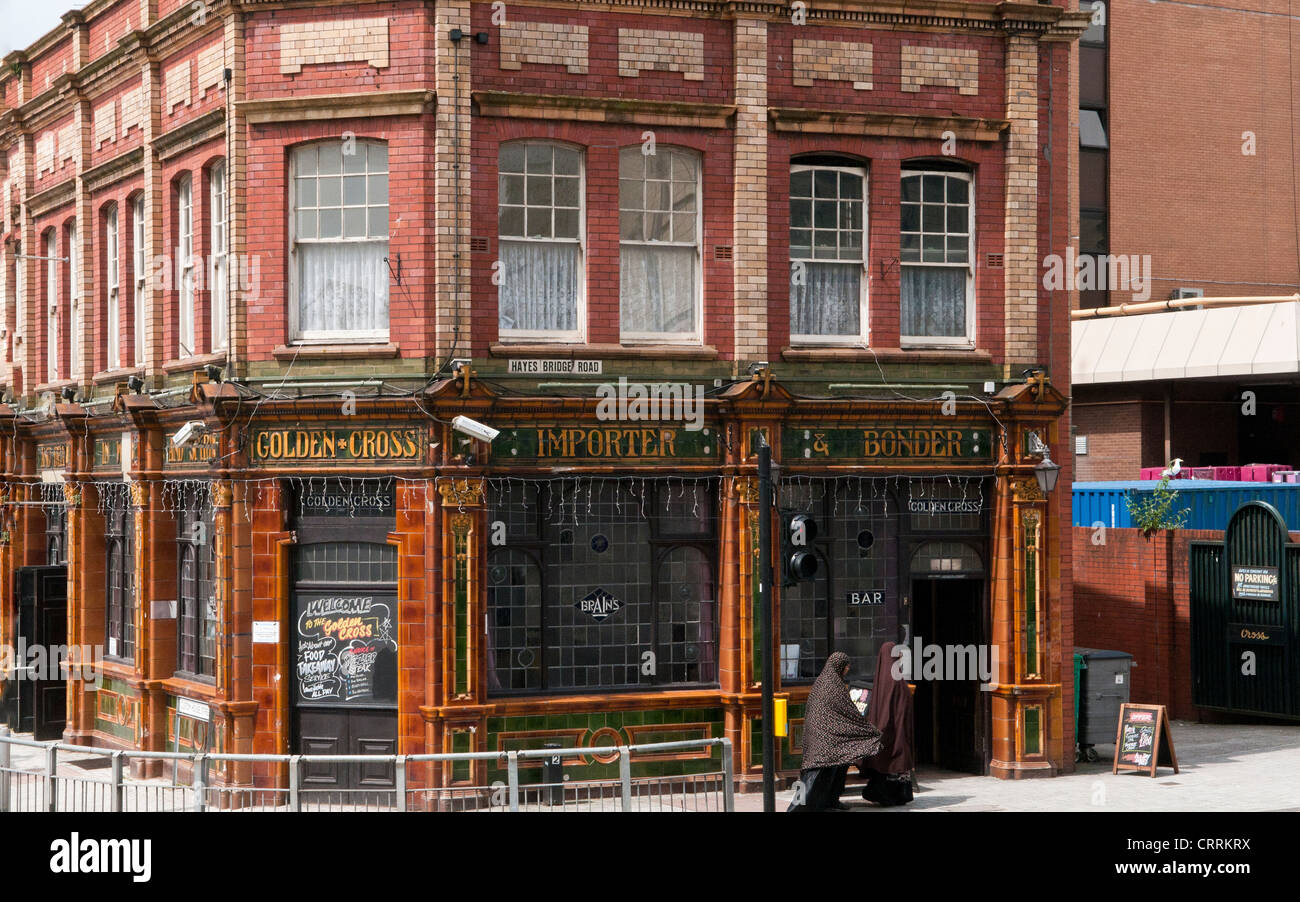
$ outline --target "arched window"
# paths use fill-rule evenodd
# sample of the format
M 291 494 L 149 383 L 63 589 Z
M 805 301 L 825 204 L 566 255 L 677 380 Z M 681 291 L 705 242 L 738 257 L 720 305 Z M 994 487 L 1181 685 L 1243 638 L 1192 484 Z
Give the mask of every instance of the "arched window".
M 717 680 L 717 663 L 714 653 L 717 635 L 716 612 L 716 590 L 711 563 L 703 550 L 693 546 L 678 546 L 668 551 L 660 562 L 657 577 L 657 589 L 659 597 L 657 623 L 658 667 L 667 669 L 666 678 L 669 683 L 710 683 Z
M 677 478 L 626 484 L 618 480 L 583 482 L 560 480 L 511 486 L 493 494 L 488 519 L 509 543 L 488 557 L 488 670 L 490 692 L 576 692 L 668 686 L 716 685 L 718 645 L 716 566 L 718 547 L 716 489 L 703 480 L 692 485 Z
M 59 305 L 58 282 L 59 259 L 57 251 L 57 233 L 53 228 L 44 233 L 43 254 L 45 258 L 46 280 L 45 300 L 46 304 L 46 381 L 53 382 L 59 380 L 59 341 L 58 314 Z
M 183 493 L 181 509 L 177 515 L 178 569 L 178 670 L 184 673 L 208 677 L 215 676 L 216 640 L 216 624 L 214 531 L 215 527 L 210 490 L 206 484 L 197 489 L 188 489 Z
M 529 690 L 542 688 L 542 598 L 541 571 L 535 559 L 528 552 L 512 549 L 503 549 L 490 556 L 488 563 L 488 677 L 490 690 Z
M 65 231 L 68 265 L 68 349 L 69 361 L 68 374 L 69 378 L 79 378 L 82 374 L 82 328 L 83 314 L 81 292 L 80 256 L 78 242 L 78 229 L 75 221 L 66 227 Z
M 179 290 L 178 297 L 179 308 L 178 313 L 178 358 L 193 356 L 195 352 L 195 291 L 192 178 L 186 173 L 177 181 L 176 220 L 177 224 L 176 245 L 176 271 Z
M 389 168 L 387 144 L 373 141 L 340 142 L 333 141 L 298 148 L 292 154 L 292 222 L 293 282 L 289 312 L 292 338 L 301 341 L 386 341 L 389 334 Z
M 109 494 L 109 510 L 105 518 L 106 568 L 106 636 L 109 656 L 130 660 L 134 659 L 135 641 L 135 614 L 136 602 L 133 583 L 134 560 L 133 539 L 133 526 L 134 514 L 130 502 L 130 495 L 123 486 Z
M 133 255 L 133 279 L 134 283 L 133 306 L 133 364 L 138 367 L 145 364 L 145 309 L 148 272 L 146 262 L 146 226 L 144 194 L 140 193 L 135 198 L 132 205 Z
M 547 142 L 511 142 L 500 146 L 498 179 L 500 276 L 498 290 L 499 332 L 502 339 L 582 341 L 585 324 L 583 260 L 584 217 L 582 155 L 577 149 Z
M 226 165 L 224 161 L 219 161 L 211 166 L 208 172 L 210 219 L 209 254 L 209 281 L 211 305 L 211 349 L 215 351 L 225 349 L 228 343 L 228 283 L 227 279 L 228 257 L 226 178 Z
M 67 564 L 66 532 L 67 528 L 66 505 L 62 504 L 46 504 L 44 509 L 46 520 L 46 564 L 51 566 Z
M 896 558 L 897 510 L 892 495 L 880 490 L 872 481 L 844 478 L 818 485 L 796 478 L 782 483 L 780 494 L 783 510 L 810 516 L 815 526 L 811 549 L 819 561 L 816 575 L 780 589 L 782 677 L 787 681 L 815 679 L 830 652 L 841 651 L 849 655 L 857 676 L 871 676 L 878 649 L 886 641 L 897 637 L 900 611 L 899 564 Z
M 693 342 L 701 341 L 700 194 L 700 161 L 696 153 L 660 147 L 648 154 L 640 144 L 620 151 L 620 311 L 621 339 L 633 341 Z
M 790 180 L 790 331 L 792 343 L 819 344 L 861 343 L 867 341 L 866 290 L 866 206 L 867 176 L 864 168 L 849 161 L 821 160 L 792 164 Z
M 120 243 L 118 209 L 116 205 L 111 205 L 104 212 L 105 291 L 105 347 L 106 359 L 105 368 L 111 370 L 121 367 L 121 324 L 119 268 L 120 264 L 119 251 Z
M 975 232 L 972 176 L 967 172 L 941 170 L 930 164 L 917 164 L 918 168 L 905 168 L 902 173 L 901 194 L 901 340 L 904 345 L 974 347 L 974 240 Z

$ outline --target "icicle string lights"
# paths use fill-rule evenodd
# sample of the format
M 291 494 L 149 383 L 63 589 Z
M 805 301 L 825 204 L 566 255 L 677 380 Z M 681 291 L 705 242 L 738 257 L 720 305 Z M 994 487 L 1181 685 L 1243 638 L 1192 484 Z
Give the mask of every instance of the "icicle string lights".
M 472 477 L 487 503 L 522 504 L 525 510 L 536 503 L 549 521 L 577 523 L 608 500 L 621 518 L 626 503 L 643 519 L 649 514 L 649 504 L 661 497 L 666 514 L 677 504 L 680 514 L 698 518 L 707 489 L 723 480 L 753 477 L 724 477 L 714 474 L 658 477 L 602 474 L 547 477 L 488 476 Z M 812 511 L 833 498 L 835 513 L 888 513 L 892 503 L 907 507 L 909 502 L 943 506 L 950 502 L 961 502 L 960 514 L 980 514 L 986 507 L 985 485 L 993 474 L 946 473 L 918 476 L 786 475 L 779 481 L 778 502 L 782 508 Z M 255 513 L 279 510 L 290 502 L 276 496 L 283 491 L 298 497 L 323 497 L 331 487 L 347 500 L 390 493 L 396 485 L 436 500 L 440 482 L 464 483 L 465 477 L 447 475 L 429 479 L 400 476 L 276 476 L 218 480 L 245 490 L 235 501 L 249 521 Z M 213 503 L 212 480 L 186 478 L 148 481 L 151 503 L 171 515 Z M 132 506 L 130 482 L 118 480 L 87 480 L 74 484 L 92 490 L 98 514 L 122 513 Z M 27 485 L 41 506 L 64 506 L 64 482 L 12 481 L 10 486 Z M 344 504 L 349 517 L 356 517 L 362 501 Z M 411 502 L 398 505 L 409 518 Z

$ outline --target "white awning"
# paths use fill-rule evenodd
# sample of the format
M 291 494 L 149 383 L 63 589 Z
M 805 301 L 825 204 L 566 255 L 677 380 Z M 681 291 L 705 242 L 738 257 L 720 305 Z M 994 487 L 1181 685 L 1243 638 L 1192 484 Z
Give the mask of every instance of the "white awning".
M 1191 378 L 1232 377 L 1300 373 L 1300 302 L 1278 303 L 1105 317 L 1072 322 L 1072 380 L 1075 385 Z

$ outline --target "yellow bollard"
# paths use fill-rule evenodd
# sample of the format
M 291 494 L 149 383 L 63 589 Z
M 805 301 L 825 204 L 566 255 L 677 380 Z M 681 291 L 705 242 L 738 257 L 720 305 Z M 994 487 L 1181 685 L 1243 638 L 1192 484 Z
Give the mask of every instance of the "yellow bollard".
M 781 737 L 787 736 L 787 699 L 783 698 L 773 698 L 774 708 L 774 736 Z

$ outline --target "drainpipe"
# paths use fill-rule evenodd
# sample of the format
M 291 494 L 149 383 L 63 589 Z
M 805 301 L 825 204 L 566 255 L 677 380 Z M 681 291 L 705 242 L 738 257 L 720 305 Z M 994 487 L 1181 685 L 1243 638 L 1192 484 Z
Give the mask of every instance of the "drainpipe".
M 1114 306 L 1075 310 L 1071 312 L 1071 320 L 1085 320 L 1154 312 L 1166 312 L 1186 308 L 1211 308 L 1294 302 L 1300 301 L 1300 293 L 1284 296 L 1252 296 L 1209 298 L 1186 298 L 1147 302 L 1123 304 Z

